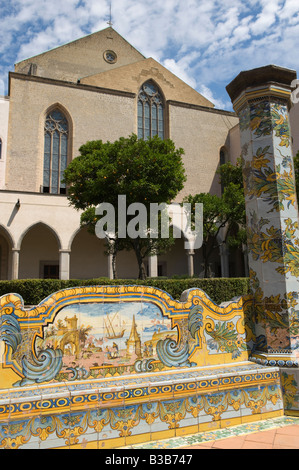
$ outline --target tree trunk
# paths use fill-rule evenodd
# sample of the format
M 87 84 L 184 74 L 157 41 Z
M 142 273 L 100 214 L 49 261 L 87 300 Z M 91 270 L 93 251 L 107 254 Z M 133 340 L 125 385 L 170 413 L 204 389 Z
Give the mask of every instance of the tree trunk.
M 140 246 L 138 238 L 136 239 L 135 239 L 133 244 L 138 264 L 139 272 L 139 279 L 144 280 L 146 279 L 146 273 L 143 258 L 141 252 Z
M 112 255 L 112 265 L 113 279 L 117 279 L 117 275 L 116 262 L 116 255 L 117 251 L 115 248 Z
M 202 250 L 204 266 L 204 278 L 207 278 L 208 276 L 208 260 L 209 258 L 207 252 L 207 246 L 205 242 L 204 242 L 202 246 Z
M 108 239 L 108 243 L 109 247 L 108 251 L 112 256 L 112 273 L 113 279 L 117 279 L 116 257 L 118 251 L 117 240 L 109 238 Z

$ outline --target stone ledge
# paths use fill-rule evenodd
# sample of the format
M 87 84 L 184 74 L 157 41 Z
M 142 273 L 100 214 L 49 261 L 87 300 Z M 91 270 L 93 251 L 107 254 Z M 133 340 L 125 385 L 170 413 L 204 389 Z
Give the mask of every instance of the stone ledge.
M 78 448 L 83 446 L 91 448 L 115 448 L 124 446 L 134 442 L 146 442 L 154 439 L 198 432 L 204 428 L 211 429 L 264 419 L 270 416 L 282 416 L 283 409 L 278 368 L 260 366 L 249 362 L 234 364 L 224 364 L 220 367 L 203 367 L 190 370 L 170 371 L 160 374 L 145 374 L 133 378 L 128 376 L 75 383 L 47 384 L 0 391 L 0 448 Z

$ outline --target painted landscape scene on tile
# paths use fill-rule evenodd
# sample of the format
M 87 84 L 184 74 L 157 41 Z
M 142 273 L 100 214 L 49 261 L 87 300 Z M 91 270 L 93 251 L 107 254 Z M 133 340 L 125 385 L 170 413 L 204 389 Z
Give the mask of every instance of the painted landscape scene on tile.
M 44 337 L 36 340 L 37 353 L 47 348 L 60 349 L 63 355 L 63 366 L 60 372 L 60 378 L 75 379 L 86 378 L 91 375 L 96 377 L 101 369 L 101 375 L 119 373 L 127 373 L 136 372 L 135 368 L 140 361 L 159 361 L 156 348 L 159 340 L 169 339 L 177 341 L 177 330 L 171 328 L 171 320 L 163 317 L 158 306 L 150 303 L 131 302 L 129 303 L 98 303 L 76 304 L 63 308 L 57 315 L 54 322 L 45 328 Z

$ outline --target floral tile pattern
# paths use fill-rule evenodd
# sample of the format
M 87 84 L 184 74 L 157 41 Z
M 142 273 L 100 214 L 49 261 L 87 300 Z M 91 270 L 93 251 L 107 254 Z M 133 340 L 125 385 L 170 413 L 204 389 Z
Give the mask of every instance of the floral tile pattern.
M 245 302 L 245 314 L 247 327 L 250 334 L 251 359 L 261 364 L 281 366 L 281 380 L 285 410 L 299 411 L 299 287 L 298 283 L 299 269 L 299 230 L 298 207 L 296 196 L 289 115 L 289 105 L 290 91 L 287 86 L 282 85 L 278 88 L 267 83 L 262 89 L 249 87 L 234 103 L 234 107 L 240 119 L 243 176 L 246 208 L 246 217 L 252 301 Z
M 283 406 L 278 368 L 259 365 L 249 361 L 242 300 L 234 301 L 222 307 L 217 306 L 201 291 L 192 288 L 185 294 L 186 302 L 174 301 L 167 293 L 154 288 L 138 286 L 123 286 L 121 296 L 118 288 L 94 286 L 89 288 L 79 288 L 58 292 L 31 310 L 24 310 L 20 297 L 10 294 L 1 299 L 1 336 L 6 345 L 2 359 L 2 371 L 9 371 L 15 381 L 8 382 L 0 390 L 0 448 L 48 448 L 59 447 L 76 448 L 85 447 L 112 448 L 130 445 L 135 442 L 153 440 L 161 436 L 169 438 L 206 428 L 215 430 L 227 424 L 250 420 L 259 420 L 263 416 L 281 416 Z
M 299 426 L 299 418 L 291 417 L 279 417 L 281 418 L 269 419 L 260 421 L 231 427 L 223 429 L 218 429 L 214 431 L 200 433 L 179 437 L 133 445 L 123 448 L 140 449 L 177 449 L 199 444 L 204 442 L 223 439 L 261 431 L 295 424 Z
M 244 186 L 246 205 L 247 229 L 251 285 L 254 301 L 251 311 L 248 306 L 247 314 L 248 320 L 254 316 L 252 327 L 255 331 L 255 341 L 258 350 L 270 353 L 279 351 L 283 353 L 296 351 L 299 345 L 298 337 L 299 315 L 298 288 L 299 262 L 299 235 L 298 212 L 296 197 L 289 124 L 287 99 L 273 99 L 269 96 L 259 97 L 256 100 L 252 97 L 239 112 L 240 121 Z

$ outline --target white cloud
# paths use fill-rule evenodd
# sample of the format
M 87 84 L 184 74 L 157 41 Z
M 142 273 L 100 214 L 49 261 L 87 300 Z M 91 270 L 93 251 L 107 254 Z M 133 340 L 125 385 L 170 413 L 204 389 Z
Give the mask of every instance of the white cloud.
M 279 15 L 280 19 L 286 20 L 290 20 L 290 22 L 292 22 L 292 18 L 296 15 L 298 19 L 299 7 L 298 0 L 286 0 L 284 4 L 280 10 Z
M 5 82 L 4 80 L 0 78 L 0 96 L 4 96 L 5 94 Z
M 195 60 L 193 59 L 198 58 L 198 53 L 194 52 L 190 54 L 182 57 L 180 60 L 176 61 L 173 59 L 166 59 L 161 63 L 165 67 L 186 83 L 195 89 L 197 82 L 193 75 L 192 77 L 192 72 L 190 69 L 190 64 Z
M 268 31 L 270 27 L 274 24 L 279 14 L 280 10 L 279 4 L 282 3 L 278 0 L 274 0 L 268 1 L 262 0 L 263 7 L 262 12 L 258 15 L 257 19 L 251 26 L 252 33 L 256 35 L 264 33 Z
M 142 0 L 112 0 L 112 19 L 116 30 L 135 47 L 147 57 L 153 57 L 187 83 L 198 90 L 219 107 L 227 106 L 227 95 L 224 87 L 241 71 L 270 63 L 299 69 L 299 56 L 296 52 L 299 32 L 299 0 L 183 0 L 153 0 L 149 3 Z M 0 77 L 7 76 L 8 70 L 12 70 L 15 62 L 35 55 L 106 27 L 109 16 L 109 0 L 98 0 L 13 0 L 4 5 L 2 13 L 2 21 L 0 33 Z M 222 86 L 223 92 L 218 94 Z
M 204 85 L 200 85 L 198 90 L 200 94 L 204 95 L 203 96 L 214 104 L 215 108 L 220 109 L 226 109 L 230 107 L 230 103 L 229 100 L 225 101 L 221 99 L 217 99 L 213 94 L 213 93 L 208 87 Z

